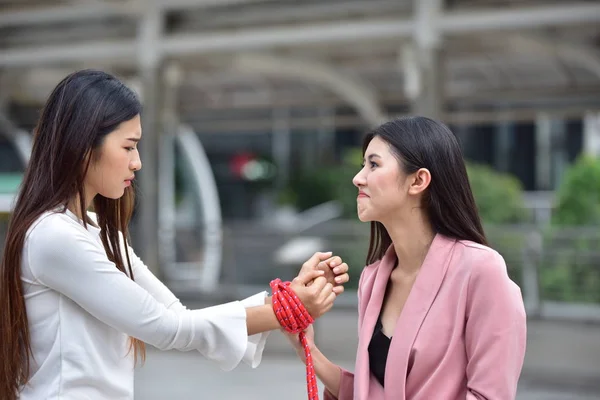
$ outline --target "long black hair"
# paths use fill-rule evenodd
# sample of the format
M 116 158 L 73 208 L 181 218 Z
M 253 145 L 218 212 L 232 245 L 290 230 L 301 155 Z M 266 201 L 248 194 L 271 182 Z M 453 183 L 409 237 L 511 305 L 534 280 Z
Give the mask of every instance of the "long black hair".
M 455 239 L 472 241 L 487 246 L 487 240 L 483 229 L 469 181 L 465 164 L 460 146 L 456 138 L 446 125 L 426 117 L 414 116 L 400 118 L 387 122 L 367 133 L 363 143 L 363 156 L 369 144 L 377 136 L 386 142 L 397 159 L 403 171 L 408 175 L 423 167 L 431 172 L 431 182 L 423 198 L 424 207 L 435 232 Z M 371 222 L 371 230 L 370 243 L 366 263 L 368 265 L 382 258 L 392 241 L 385 227 L 379 222 Z
M 86 225 L 84 181 L 91 160 L 95 157 L 106 136 L 117 128 L 121 123 L 132 119 L 141 112 L 141 104 L 136 95 L 115 77 L 101 71 L 83 70 L 71 74 L 62 80 L 51 93 L 42 111 L 34 133 L 32 153 L 9 224 L 0 270 L 0 398 L 7 400 L 15 400 L 19 389 L 28 382 L 31 348 L 27 315 L 21 279 L 21 259 L 26 233 L 29 228 L 42 213 L 61 207 L 65 210 L 71 200 L 79 196 L 79 203 Z M 134 190 L 129 186 L 122 197 L 116 200 L 97 195 L 94 199 L 94 208 L 97 214 L 103 244 L 109 259 L 114 262 L 117 268 L 133 277 L 128 253 L 121 254 L 119 230 L 127 244 L 127 227 L 134 207 Z M 131 343 L 136 357 L 145 355 L 144 342 L 132 338 Z

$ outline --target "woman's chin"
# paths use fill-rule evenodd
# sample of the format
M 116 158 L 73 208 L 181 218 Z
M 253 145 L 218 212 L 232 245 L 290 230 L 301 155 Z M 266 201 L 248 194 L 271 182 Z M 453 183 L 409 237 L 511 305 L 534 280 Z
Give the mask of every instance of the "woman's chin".
M 104 197 L 113 200 L 117 200 L 124 196 L 125 192 L 125 190 L 121 191 L 116 190 L 112 192 L 100 193 L 99 194 Z
M 362 222 L 371 222 L 372 220 L 373 219 L 369 218 L 368 213 L 367 213 L 363 211 L 361 213 L 360 209 L 357 213 L 358 219 Z

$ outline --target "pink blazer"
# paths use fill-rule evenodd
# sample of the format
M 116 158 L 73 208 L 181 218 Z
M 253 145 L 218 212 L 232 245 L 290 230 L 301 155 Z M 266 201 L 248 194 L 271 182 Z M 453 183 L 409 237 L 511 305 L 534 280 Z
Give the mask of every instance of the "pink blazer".
M 457 241 L 438 234 L 434 239 L 396 325 L 390 345 L 385 372 L 385 388 L 380 385 L 369 369 L 368 347 L 381 309 L 386 286 L 396 259 L 393 245 L 389 248 L 382 260 L 366 267 L 361 274 L 358 291 L 359 303 L 358 333 L 359 339 L 354 374 L 341 368 L 340 400 L 508 400 L 515 399 L 517 386 L 524 359 L 526 344 L 526 316 L 520 288 L 509 279 L 503 258 L 493 249 L 468 241 Z M 334 396 L 326 390 L 325 400 L 334 400 Z

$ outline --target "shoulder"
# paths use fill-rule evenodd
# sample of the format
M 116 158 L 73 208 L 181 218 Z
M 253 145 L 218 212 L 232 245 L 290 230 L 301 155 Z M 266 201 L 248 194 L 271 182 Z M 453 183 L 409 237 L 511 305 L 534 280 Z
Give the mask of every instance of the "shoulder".
M 506 262 L 501 254 L 490 247 L 470 241 L 461 240 L 457 241 L 458 259 L 461 268 L 465 269 L 466 274 L 469 278 L 470 284 L 476 283 L 491 284 L 510 281 L 507 270 Z
M 29 229 L 26 237 L 26 241 L 30 250 L 54 251 L 62 251 L 67 246 L 76 242 L 83 235 L 87 232 L 82 225 L 64 213 L 56 212 L 44 212 L 32 225 Z
M 477 315 L 483 318 L 493 315 L 499 322 L 511 317 L 518 318 L 519 323 L 523 323 L 526 316 L 521 289 L 511 278 L 508 274 L 506 263 L 502 255 L 490 247 L 466 241 L 457 241 L 461 255 L 461 268 L 465 268 L 466 288 L 467 314 L 471 316 Z
M 58 212 L 49 212 L 42 215 L 31 227 L 25 240 L 23 256 L 32 273 L 37 279 L 46 284 L 51 280 L 55 280 L 59 277 L 72 277 L 73 273 L 80 270 L 92 260 L 104 259 L 106 255 L 101 250 L 101 245 L 79 221 L 67 214 Z
M 43 213 L 31 226 L 28 231 L 28 236 L 40 236 L 46 234 L 61 233 L 65 231 L 69 231 L 76 230 L 80 225 L 82 229 L 84 229 L 79 223 L 66 214 L 61 212 L 48 211 Z
M 456 242 L 461 263 L 467 267 L 473 268 L 476 265 L 485 265 L 485 268 L 501 268 L 506 269 L 506 265 L 503 257 L 499 252 L 492 248 L 478 243 L 462 240 Z

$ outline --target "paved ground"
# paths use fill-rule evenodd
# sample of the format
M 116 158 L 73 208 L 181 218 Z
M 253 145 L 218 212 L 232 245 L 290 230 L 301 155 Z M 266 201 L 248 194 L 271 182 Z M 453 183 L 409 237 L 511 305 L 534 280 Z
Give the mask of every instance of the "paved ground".
M 306 400 L 303 366 L 295 357 L 286 340 L 279 332 L 274 332 L 269 339 L 262 363 L 255 371 L 244 365 L 231 372 L 222 372 L 213 364 L 195 353 L 149 351 L 146 365 L 136 372 L 136 400 L 238 399 L 253 400 Z M 529 321 L 528 349 L 523 373 L 519 389 L 518 400 L 600 400 L 600 325 L 594 325 L 541 321 Z M 353 312 L 335 309 L 319 321 L 316 327 L 318 344 L 332 360 L 345 367 L 352 369 L 356 339 L 356 318 Z M 282 397 L 282 392 L 289 393 Z
M 147 364 L 138 371 L 136 382 L 136 400 L 182 400 L 233 399 L 256 400 L 306 400 L 306 390 L 304 382 L 304 368 L 294 357 L 268 356 L 260 366 L 254 370 L 244 365 L 230 372 L 220 371 L 211 363 L 191 353 L 165 352 L 152 352 L 148 354 Z M 572 389 L 545 387 L 523 381 L 519 388 L 518 400 L 591 400 L 600 398 L 591 394 Z M 347 368 L 349 363 L 342 363 Z M 280 393 L 286 393 L 285 397 Z

